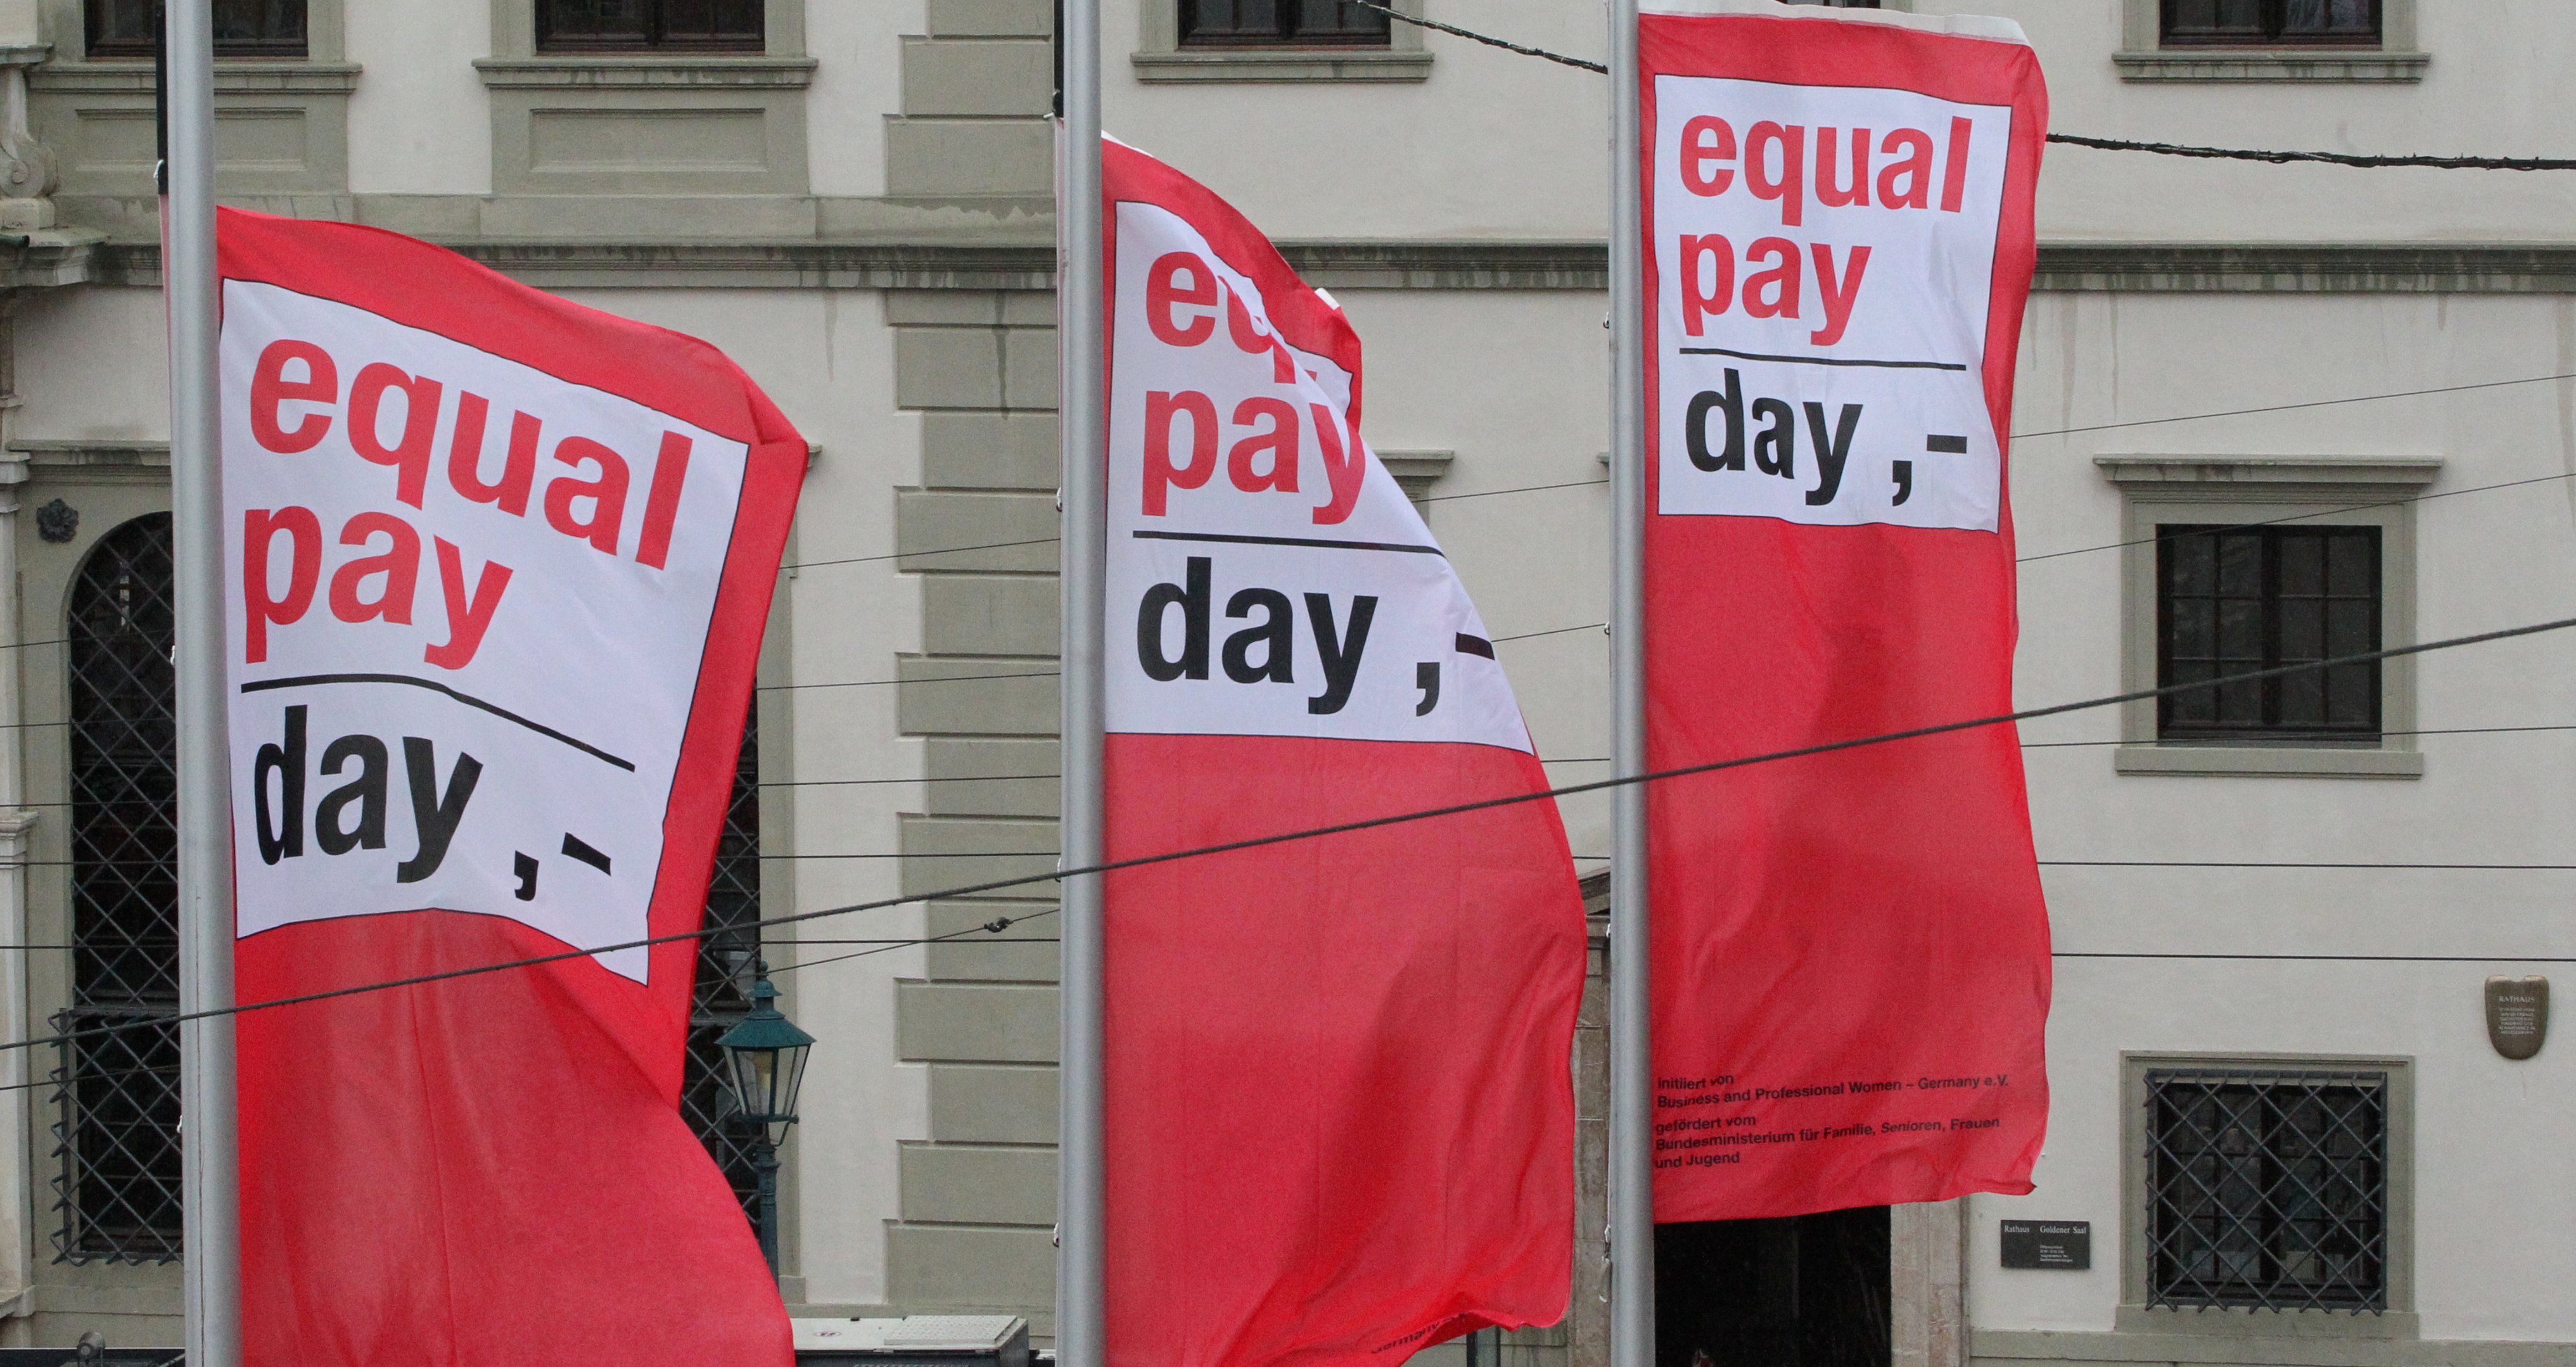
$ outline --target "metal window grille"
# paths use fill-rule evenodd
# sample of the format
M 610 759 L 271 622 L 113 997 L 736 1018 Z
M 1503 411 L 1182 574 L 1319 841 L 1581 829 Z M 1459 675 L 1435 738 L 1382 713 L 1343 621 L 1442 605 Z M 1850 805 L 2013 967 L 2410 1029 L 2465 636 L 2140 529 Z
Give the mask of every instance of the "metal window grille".
M 761 52 L 765 45 L 765 0 L 537 0 L 537 47 L 546 52 L 665 50 Z
M 2148 1305 L 2383 1312 L 2387 1307 L 2389 1077 L 2385 1071 L 2176 1069 L 2148 1071 Z
M 171 522 L 165 513 L 131 520 L 101 539 L 74 583 L 69 610 L 72 1005 L 51 1019 L 55 1034 L 118 1027 L 57 1045 L 56 1096 L 57 1261 L 170 1262 L 180 1256 L 181 1234 L 177 1004 L 175 765 Z
M 1180 40 L 1184 46 L 1221 47 L 1270 46 L 1386 46 L 1390 41 L 1390 19 L 1384 14 L 1344 0 L 1180 0 Z
M 2377 47 L 2382 43 L 2382 5 L 2379 0 L 2161 0 L 2159 37 L 2167 47 L 2220 46 L 2308 46 Z
M 732 1123 L 733 1107 L 724 1080 L 724 1060 L 714 1041 L 751 1009 L 746 995 L 760 948 L 760 890 L 757 706 L 747 714 L 742 748 L 714 866 L 705 916 L 707 928 L 726 928 L 701 940 L 682 1096 L 683 1115 L 723 1171 L 749 1219 L 757 1221 L 757 1174 L 751 1162 L 756 1130 Z
M 215 52 L 222 57 L 298 58 L 308 55 L 307 0 L 212 0 Z M 162 0 L 85 0 L 85 49 L 90 57 L 147 58 L 153 56 L 163 11 Z
M 2157 530 L 2159 684 L 2174 685 L 2375 651 L 2381 645 L 2382 585 L 2380 528 L 2368 526 L 2308 527 L 2160 526 Z M 2373 661 L 2165 695 L 2159 702 L 2159 734 L 2164 739 L 2212 740 L 2301 739 L 2376 743 L 2382 726 L 2381 666 Z

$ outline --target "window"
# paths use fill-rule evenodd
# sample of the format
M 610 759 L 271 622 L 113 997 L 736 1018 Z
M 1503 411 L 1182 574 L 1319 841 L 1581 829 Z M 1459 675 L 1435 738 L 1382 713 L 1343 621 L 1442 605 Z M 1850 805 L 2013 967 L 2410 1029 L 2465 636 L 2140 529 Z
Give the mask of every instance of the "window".
M 1182 47 L 1307 46 L 1386 46 L 1390 38 L 1390 19 L 1384 13 L 1342 0 L 1180 0 L 1180 40 Z
M 2161 0 L 2159 35 L 2163 47 L 2315 46 L 2377 48 L 2382 44 L 2381 0 Z
M 57 1189 L 63 1222 L 55 1237 L 57 1261 L 170 1262 L 181 1250 L 176 905 L 175 753 L 171 520 L 165 513 L 128 521 L 102 539 L 80 570 L 71 591 L 68 626 L 72 1004 L 51 1019 L 54 1034 L 101 1030 L 57 1044 Z
M 2145 1069 L 2146 1147 L 2145 1303 L 2150 1307 L 2240 1307 L 2279 1310 L 2386 1311 L 2391 1304 L 2391 1073 L 2385 1070 L 2179 1067 Z
M 308 55 L 307 0 L 212 0 L 216 56 L 224 57 L 304 58 Z M 161 0 L 85 0 L 85 52 L 92 58 L 151 58 L 155 53 L 162 12 Z
M 752 1131 L 731 1121 L 732 1108 L 725 1082 L 722 1053 L 714 1042 L 750 1009 L 746 996 L 760 948 L 761 885 L 757 703 L 747 717 L 741 752 L 714 863 L 704 926 L 724 930 L 701 939 L 682 1093 L 683 1114 L 728 1179 L 749 1220 L 757 1220 L 757 1175 L 751 1160 Z
M 2365 526 L 2167 526 L 2158 525 L 2158 686 L 2165 687 L 2379 650 L 2381 639 L 2380 528 Z M 2381 728 L 2380 663 L 2373 661 L 2171 694 L 2160 698 L 2159 737 L 2166 740 L 2342 740 L 2377 743 Z
M 539 52 L 606 52 L 641 51 L 762 52 L 765 43 L 764 0 L 536 0 L 536 41 Z

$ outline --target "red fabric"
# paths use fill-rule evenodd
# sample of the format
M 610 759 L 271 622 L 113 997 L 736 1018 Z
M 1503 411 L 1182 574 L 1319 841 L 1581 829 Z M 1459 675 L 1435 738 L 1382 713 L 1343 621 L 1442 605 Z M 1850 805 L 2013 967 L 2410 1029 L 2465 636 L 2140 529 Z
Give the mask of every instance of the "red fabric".
M 785 1364 L 793 1359 L 783 1305 L 729 1186 L 677 1111 L 697 945 L 683 940 L 653 947 L 646 985 L 580 959 L 242 1014 L 238 1026 L 245 1361 L 255 1364 L 457 1363 L 525 1360 Z M 555 299 L 429 244 L 379 230 L 223 210 L 218 224 L 222 274 L 343 302 L 667 412 L 752 448 L 669 806 L 648 920 L 656 937 L 699 928 L 775 575 L 804 474 L 806 443 L 740 369 L 707 343 Z M 247 1003 L 564 951 L 564 943 L 501 917 L 433 910 L 303 922 L 236 942 L 236 999 Z M 604 670 L 617 669 L 616 643 L 591 639 Z
M 1541 800 L 1471 814 L 1143 867 L 1106 876 L 1107 1351 L 1116 1367 L 1316 1367 L 1400 1363 L 1420 1348 L 1483 1327 L 1557 1323 L 1569 1304 L 1574 1214 L 1571 1046 L 1587 951 L 1579 891 L 1555 804 Z M 1115 685 L 1107 749 L 1105 847 L 1114 860 L 1546 789 L 1548 782 L 1500 685 L 1453 672 L 1448 707 L 1479 689 L 1499 689 L 1513 745 L 1336 738 L 1349 716 L 1311 718 L 1303 706 L 1239 720 L 1275 734 L 1118 734 Z M 1110 308 L 1118 306 L 1117 202 L 1150 202 L 1178 215 L 1257 289 L 1280 338 L 1348 373 L 1348 429 L 1356 433 L 1362 385 L 1359 340 L 1337 307 L 1303 285 L 1260 231 L 1205 188 L 1140 152 L 1112 143 L 1103 150 Z M 1372 457 L 1369 496 L 1399 517 L 1406 540 L 1429 537 Z M 1304 509 L 1328 483 L 1311 463 L 1291 528 L 1310 532 Z M 1134 604 L 1110 604 L 1112 644 L 1133 640 Z M 1418 579 L 1373 587 L 1394 602 Z
M 1117 1367 L 1258 1367 L 1400 1362 L 1418 1349 L 1481 1327 L 1556 1323 L 1568 1305 L 1574 1211 L 1569 1044 L 1583 978 L 1584 932 L 1563 831 L 1551 802 L 1120 871 L 1107 877 L 1106 1069 L 1109 1346 Z M 1113 860 L 1545 788 L 1536 759 L 1496 747 L 1245 737 L 1113 735 L 1107 744 L 1108 857 Z
M 2026 1193 L 2048 1114 L 2042 1039 L 2050 992 L 2049 942 L 2015 728 L 2000 726 L 1656 783 L 1648 792 L 1658 1221 L 1767 1217 L 1989 1192 Z M 1645 537 L 1648 766 L 1660 770 L 2009 712 L 2016 624 L 2013 538 L 2007 504 L 1997 531 L 1806 525 L 1762 517 L 1648 515 Z M 1741 17 L 1647 17 L 1640 26 L 1647 183 L 1653 185 L 1657 73 L 1905 90 L 2013 110 L 1982 377 L 1996 442 L 2008 433 L 2015 350 L 2035 253 L 2031 208 L 2047 112 L 2036 59 L 2027 47 L 1864 23 Z M 1649 423 L 1649 509 L 1658 506 L 1658 430 Z M 1646 351 L 1650 397 L 1661 347 L 1650 307 Z M 1647 298 L 1658 298 L 1649 220 Z M 1828 1088 L 1787 1098 L 1731 1092 Z

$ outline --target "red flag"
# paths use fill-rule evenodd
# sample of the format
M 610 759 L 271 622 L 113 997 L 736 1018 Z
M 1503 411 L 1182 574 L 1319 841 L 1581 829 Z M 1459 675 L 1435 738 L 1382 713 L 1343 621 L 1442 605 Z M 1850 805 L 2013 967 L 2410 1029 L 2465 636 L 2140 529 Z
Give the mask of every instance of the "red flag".
M 227 212 L 221 216 L 223 448 L 240 1000 L 250 1003 L 698 928 L 768 603 L 805 463 L 805 445 L 766 398 L 712 346 L 547 297 L 435 247 L 382 231 Z M 238 1020 L 245 1360 L 259 1365 L 598 1359 L 606 1344 L 639 1363 L 789 1363 L 785 1312 L 738 1204 L 677 1109 L 696 946 L 685 941 L 248 1013 Z
M 1643 18 L 1640 35 L 1649 402 L 1645 644 L 1649 767 L 1661 770 L 2009 712 L 2016 583 L 2003 465 L 2017 337 L 2035 257 L 2031 207 L 2047 112 L 2038 61 L 2007 21 L 1810 13 Z M 2051 984 L 2048 939 L 2015 729 L 2000 726 L 1656 783 L 1649 796 L 1656 1214 L 1665 1222 L 1777 1215 L 2025 1190 L 2046 1122 L 2043 1031 Z
M 1400 1362 L 1420 1347 L 1484 1326 L 1554 1323 L 1568 1306 L 1573 1214 L 1569 1049 L 1586 954 L 1580 899 L 1554 805 L 1540 802 L 1142 868 L 1108 876 L 1105 987 L 1108 1350 L 1120 1367 L 1252 1367 Z M 1301 282 L 1257 229 L 1207 189 L 1114 142 L 1104 149 L 1110 354 L 1106 849 L 1114 860 L 1538 790 L 1547 786 L 1483 625 L 1419 516 L 1360 438 L 1360 343 L 1335 303 Z

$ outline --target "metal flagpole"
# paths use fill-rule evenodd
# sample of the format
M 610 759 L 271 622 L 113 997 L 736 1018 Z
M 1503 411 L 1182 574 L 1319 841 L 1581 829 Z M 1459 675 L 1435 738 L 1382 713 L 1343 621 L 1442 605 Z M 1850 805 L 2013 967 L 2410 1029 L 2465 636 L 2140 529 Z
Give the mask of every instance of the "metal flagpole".
M 165 171 L 163 274 L 168 317 L 176 608 L 177 853 L 181 1012 L 190 1016 L 232 1005 L 235 927 L 232 901 L 228 748 L 224 683 L 223 531 L 219 464 L 218 325 L 213 106 L 212 7 L 206 0 L 174 0 L 166 12 L 168 150 Z M 236 1367 L 241 1358 L 234 1026 L 229 1015 L 187 1021 L 181 1028 L 185 1345 L 189 1367 Z
M 1102 857 L 1105 532 L 1105 390 L 1098 0 L 1060 0 L 1058 35 L 1061 91 L 1058 195 L 1061 490 L 1061 857 L 1066 868 L 1096 865 Z M 1056 1352 L 1060 1367 L 1101 1367 L 1105 1360 L 1103 1263 L 1102 1038 L 1103 890 L 1099 874 L 1068 878 L 1061 883 L 1059 1241 Z
M 1616 775 L 1632 778 L 1645 772 L 1643 598 L 1643 536 L 1646 496 L 1643 445 L 1641 210 L 1636 0 L 1610 0 L 1611 200 L 1608 254 L 1613 348 L 1610 443 L 1613 532 L 1613 761 Z M 1610 1080 L 1608 1201 L 1611 1268 L 1611 1367 L 1652 1367 L 1656 1357 L 1653 1213 L 1651 1183 L 1651 1075 L 1645 785 L 1631 782 L 1613 790 L 1613 870 L 1611 878 L 1609 1020 Z

